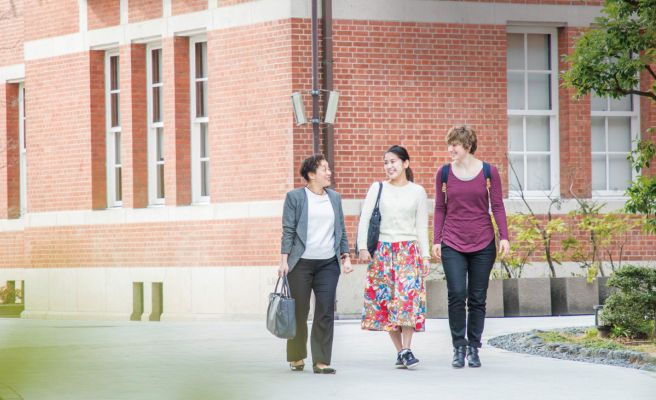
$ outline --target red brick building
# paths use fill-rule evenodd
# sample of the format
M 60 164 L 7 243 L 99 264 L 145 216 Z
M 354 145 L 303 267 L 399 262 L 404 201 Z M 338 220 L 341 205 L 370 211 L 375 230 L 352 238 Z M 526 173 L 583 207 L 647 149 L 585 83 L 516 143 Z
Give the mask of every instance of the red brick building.
M 312 152 L 311 126 L 295 127 L 288 95 L 311 89 L 310 0 L 0 0 L 0 245 L 0 281 L 25 281 L 26 317 L 73 318 L 147 318 L 163 304 L 163 319 L 212 318 L 230 315 L 262 315 L 274 278 L 273 268 L 279 260 L 280 217 L 285 192 L 303 183 L 297 173 L 299 161 Z M 352 242 L 361 200 L 372 181 L 382 178 L 382 152 L 394 143 L 408 147 L 417 181 L 434 197 L 433 180 L 435 169 L 447 160 L 443 136 L 452 125 L 465 122 L 479 131 L 479 155 L 502 170 L 509 211 L 523 209 L 508 169 L 508 157 L 515 162 L 520 181 L 538 212 L 544 212 L 547 193 L 571 198 L 570 186 L 579 197 L 607 200 L 609 210 L 621 207 L 623 191 L 633 177 L 625 157 L 641 131 L 656 124 L 656 106 L 641 98 L 572 100 L 572 91 L 560 88 L 558 73 L 568 67 L 560 58 L 571 51 L 577 35 L 600 14 L 599 0 L 504 0 L 457 1 L 419 0 L 333 0 L 334 78 L 340 101 L 334 136 L 336 189 L 342 193 Z M 656 238 L 635 232 L 624 256 L 632 260 L 656 259 Z M 573 207 L 570 201 L 560 213 Z M 641 84 L 651 85 L 646 75 Z

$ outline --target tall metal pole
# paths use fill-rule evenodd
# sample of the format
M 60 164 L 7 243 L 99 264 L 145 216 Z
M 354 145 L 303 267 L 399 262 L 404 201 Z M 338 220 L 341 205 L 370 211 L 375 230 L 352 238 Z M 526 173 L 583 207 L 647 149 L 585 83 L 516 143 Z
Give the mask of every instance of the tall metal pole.
M 311 24 L 312 34 L 312 103 L 313 147 L 313 151 L 315 154 L 320 152 L 319 105 L 319 93 L 320 93 L 318 85 L 318 9 L 317 0 L 312 0 L 312 20 Z

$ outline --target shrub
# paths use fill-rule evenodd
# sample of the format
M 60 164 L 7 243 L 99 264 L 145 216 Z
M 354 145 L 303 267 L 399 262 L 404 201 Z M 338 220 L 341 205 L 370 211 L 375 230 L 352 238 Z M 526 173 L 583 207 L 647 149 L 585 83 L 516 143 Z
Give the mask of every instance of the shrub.
M 605 324 L 613 326 L 611 333 L 617 336 L 624 336 L 632 338 L 643 338 L 650 337 L 656 341 L 656 269 L 629 265 L 620 269 L 608 279 L 608 287 L 618 288 L 607 298 L 602 314 L 602 319 Z
M 22 296 L 20 289 L 16 289 L 12 287 L 8 286 L 6 287 L 0 287 L 0 304 L 11 304 L 15 303 L 17 298 L 20 299 Z

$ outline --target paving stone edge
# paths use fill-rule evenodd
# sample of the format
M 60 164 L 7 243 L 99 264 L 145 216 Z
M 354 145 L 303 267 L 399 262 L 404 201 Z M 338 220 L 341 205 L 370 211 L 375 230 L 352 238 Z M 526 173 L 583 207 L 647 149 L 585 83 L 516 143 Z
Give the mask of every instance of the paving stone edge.
M 591 348 L 569 343 L 547 343 L 536 334 L 548 331 L 535 329 L 530 331 L 499 336 L 489 339 L 488 343 L 492 346 L 509 351 L 554 358 L 618 366 L 656 372 L 656 359 L 643 353 L 627 350 L 615 350 Z M 551 330 L 551 332 L 559 332 L 575 334 L 581 334 L 591 327 L 576 327 Z

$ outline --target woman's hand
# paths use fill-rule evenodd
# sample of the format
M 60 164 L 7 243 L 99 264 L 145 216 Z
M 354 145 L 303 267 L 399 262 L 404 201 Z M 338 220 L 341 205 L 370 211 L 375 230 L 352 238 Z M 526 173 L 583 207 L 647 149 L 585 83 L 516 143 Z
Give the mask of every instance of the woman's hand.
M 509 241 L 504 239 L 500 241 L 499 250 L 499 254 L 501 259 L 506 258 L 504 257 L 508 256 L 510 250 L 510 246 Z
M 359 254 L 359 260 L 363 261 L 368 262 L 371 260 L 371 256 L 368 250 L 360 250 L 358 254 Z
M 342 259 L 342 269 L 345 274 L 348 274 L 352 272 L 353 270 L 353 268 L 351 262 L 350 257 L 347 253 L 345 256 L 343 254 Z
M 441 260 L 441 244 L 439 243 L 437 244 L 433 244 L 432 250 L 432 254 L 436 261 L 440 262 Z
M 288 267 L 287 263 L 281 263 L 278 268 L 278 276 L 281 277 L 287 274 L 289 270 L 289 265 Z
M 289 272 L 288 259 L 288 254 L 282 254 L 281 256 L 281 260 L 278 269 L 278 276 L 281 277 Z
M 430 258 L 428 257 L 423 257 L 422 260 L 422 277 L 427 277 L 430 273 Z

